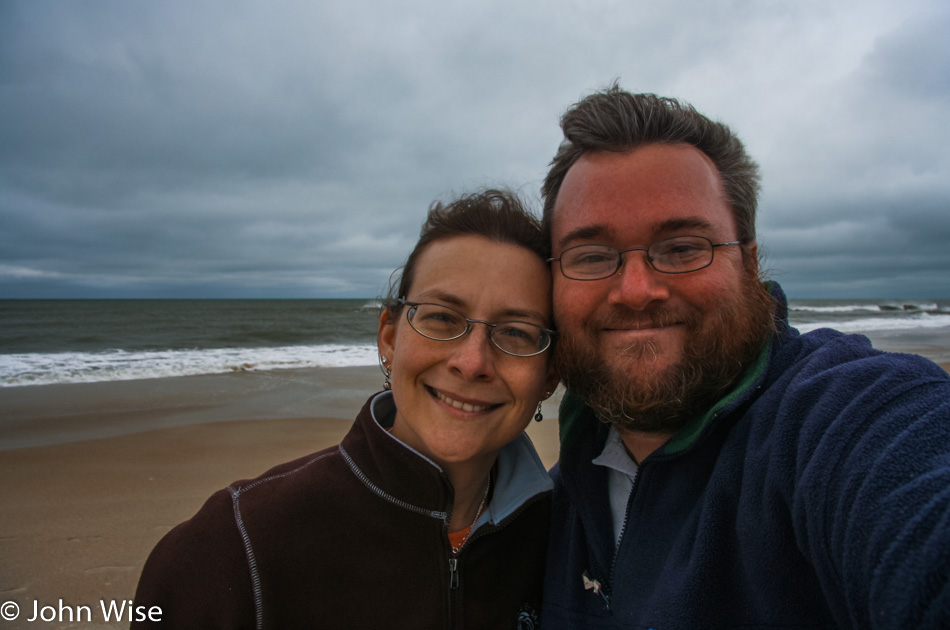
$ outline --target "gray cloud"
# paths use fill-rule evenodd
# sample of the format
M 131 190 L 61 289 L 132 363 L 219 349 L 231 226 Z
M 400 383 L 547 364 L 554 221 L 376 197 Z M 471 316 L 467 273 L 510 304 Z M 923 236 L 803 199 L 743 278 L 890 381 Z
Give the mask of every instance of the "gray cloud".
M 534 200 L 547 163 L 561 139 L 556 118 L 570 103 L 619 76 L 624 87 L 679 97 L 736 128 L 763 167 L 764 183 L 758 234 L 769 266 L 791 296 L 950 297 L 946 244 L 950 235 L 950 128 L 944 123 L 950 110 L 950 14 L 941 2 L 729 2 L 495 1 L 464 7 L 435 2 L 291 2 L 129 3 L 102 1 L 80 3 L 7 2 L 0 10 L 0 297 L 157 296 L 375 296 L 410 250 L 429 202 L 485 185 L 513 186 Z
M 944 121 L 950 105 L 950 74 L 942 71 L 950 66 L 950 48 L 939 34 L 950 27 L 950 13 L 944 8 L 922 11 L 917 7 L 905 14 L 891 16 L 875 35 L 856 47 L 858 55 L 817 84 L 805 84 L 793 104 L 793 113 L 771 137 L 763 162 L 765 189 L 760 217 L 760 237 L 770 253 L 769 264 L 792 294 L 821 297 L 944 297 L 950 294 L 950 257 L 945 250 L 950 232 L 950 160 L 944 147 L 950 142 L 950 131 Z

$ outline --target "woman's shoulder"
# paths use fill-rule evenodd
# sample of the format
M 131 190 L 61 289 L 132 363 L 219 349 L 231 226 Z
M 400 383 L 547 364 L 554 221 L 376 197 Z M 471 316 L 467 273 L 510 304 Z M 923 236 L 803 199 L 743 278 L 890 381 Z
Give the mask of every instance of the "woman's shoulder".
M 178 549 L 209 544 L 225 544 L 238 533 L 242 513 L 262 509 L 272 511 L 282 505 L 297 503 L 305 492 L 312 501 L 315 489 L 323 483 L 314 483 L 317 478 L 326 477 L 326 466 L 334 460 L 339 460 L 338 444 L 329 448 L 274 466 L 255 478 L 238 480 L 212 494 L 192 517 L 178 525 L 167 534 L 163 543 Z M 230 542 L 240 542 L 239 536 Z
M 284 491 L 292 491 L 302 484 L 307 484 L 309 479 L 318 474 L 320 470 L 330 465 L 340 457 L 338 444 L 328 448 L 273 466 L 257 477 L 235 481 L 220 492 L 225 493 L 234 499 L 266 486 L 268 493 Z

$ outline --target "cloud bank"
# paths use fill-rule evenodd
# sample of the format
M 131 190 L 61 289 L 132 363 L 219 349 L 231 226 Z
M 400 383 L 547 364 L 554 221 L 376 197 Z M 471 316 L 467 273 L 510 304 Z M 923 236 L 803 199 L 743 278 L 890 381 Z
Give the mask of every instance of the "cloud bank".
M 370 297 L 379 295 L 414 243 L 429 203 L 484 186 L 515 187 L 536 204 L 540 182 L 561 138 L 557 118 L 571 103 L 618 78 L 625 88 L 677 97 L 735 128 L 763 169 L 758 235 L 769 269 L 791 297 L 950 297 L 950 37 L 950 8 L 940 1 L 788 2 L 679 0 L 666 3 L 555 0 L 508 3 L 491 0 L 472 6 L 441 2 L 202 2 L 127 3 L 101 0 L 81 3 L 7 2 L 0 5 L 0 257 L 0 297 Z

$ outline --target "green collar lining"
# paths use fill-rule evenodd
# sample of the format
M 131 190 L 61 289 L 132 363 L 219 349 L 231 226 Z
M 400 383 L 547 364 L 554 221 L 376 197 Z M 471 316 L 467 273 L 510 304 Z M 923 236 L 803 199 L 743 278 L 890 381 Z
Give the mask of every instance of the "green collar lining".
M 748 367 L 735 387 L 715 404 L 703 415 L 691 421 L 672 437 L 662 448 L 663 453 L 669 455 L 680 453 L 695 443 L 701 434 L 720 410 L 730 405 L 743 396 L 762 375 L 768 363 L 772 342 L 771 337 L 768 343 L 764 345 L 755 362 Z
M 763 374 L 768 363 L 772 342 L 771 337 L 768 343 L 764 345 L 754 363 L 748 367 L 735 387 L 704 414 L 691 421 L 679 431 L 660 449 L 664 455 L 674 455 L 682 452 L 694 444 L 719 411 L 742 397 Z M 559 421 L 560 455 L 562 459 L 581 439 L 586 432 L 596 427 L 599 421 L 591 408 L 579 397 L 568 391 L 560 404 Z

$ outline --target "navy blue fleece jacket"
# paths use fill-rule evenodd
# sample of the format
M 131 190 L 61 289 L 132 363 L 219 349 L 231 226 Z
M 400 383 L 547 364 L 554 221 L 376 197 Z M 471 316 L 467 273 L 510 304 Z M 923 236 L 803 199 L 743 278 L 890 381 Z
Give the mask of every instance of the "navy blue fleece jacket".
M 604 468 L 590 464 L 602 449 L 608 430 L 582 402 L 568 393 L 561 406 L 561 458 L 552 472 L 555 488 L 542 620 L 544 629 L 573 628 L 925 628 L 950 627 L 950 378 L 941 368 L 919 356 L 876 352 L 865 337 L 824 329 L 802 335 L 788 327 L 784 294 L 774 286 L 783 325 L 731 393 L 643 461 L 628 502 L 622 541 L 615 549 Z

